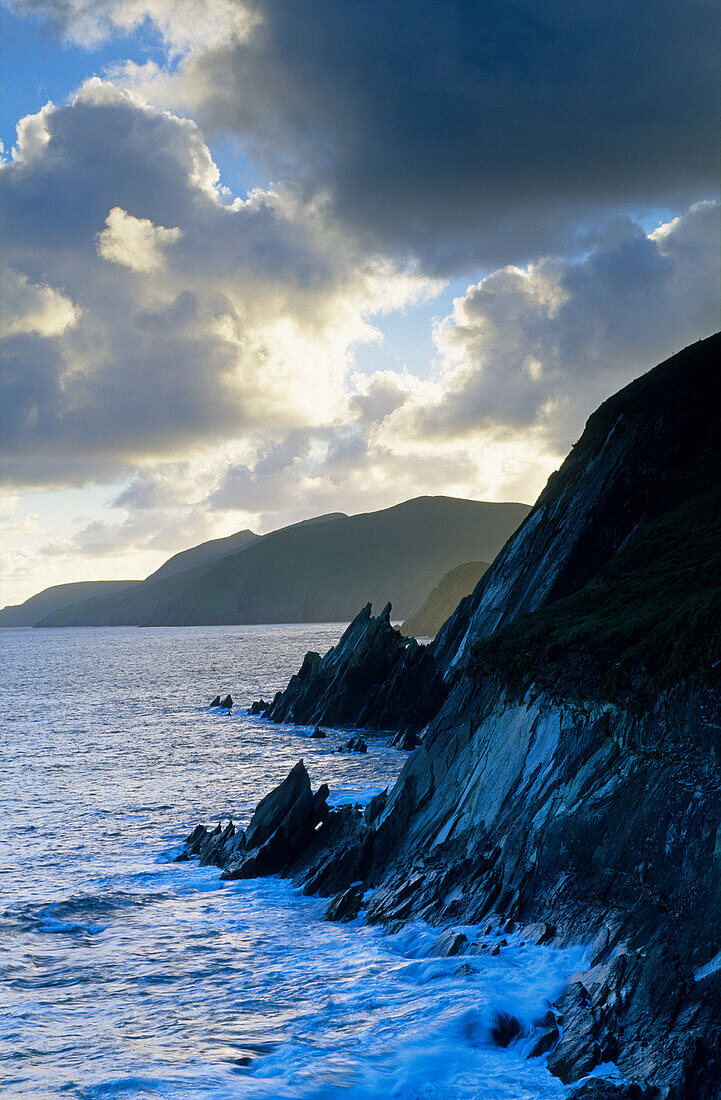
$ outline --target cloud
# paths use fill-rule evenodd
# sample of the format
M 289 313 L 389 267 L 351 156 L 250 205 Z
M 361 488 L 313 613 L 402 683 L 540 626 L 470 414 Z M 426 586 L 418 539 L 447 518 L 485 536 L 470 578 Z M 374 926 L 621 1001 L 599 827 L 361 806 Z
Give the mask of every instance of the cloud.
M 33 283 L 25 276 L 10 268 L 5 268 L 2 273 L 2 311 L 0 315 L 0 333 L 5 337 L 20 335 L 35 335 L 48 338 L 62 335 L 79 322 L 81 312 L 76 305 L 59 290 L 46 284 Z
M 421 493 L 440 493 L 484 499 L 532 501 L 582 430 L 584 419 L 602 400 L 643 371 L 714 328 L 719 284 L 718 204 L 702 203 L 648 234 L 630 220 L 620 220 L 590 240 L 584 257 L 574 260 L 550 257 L 524 268 L 506 267 L 491 273 L 454 301 L 452 312 L 436 324 L 437 374 L 429 379 L 391 370 L 351 375 L 338 417 L 325 423 L 260 427 L 209 460 L 156 463 L 139 471 L 113 502 L 122 519 L 86 524 L 73 539 L 74 552 L 94 555 L 118 553 L 120 547 L 178 549 L 181 531 L 188 543 L 244 526 L 263 531 L 328 511 L 356 512 L 390 505 Z
M 686 345 L 713 332 L 718 326 L 719 270 L 719 203 L 697 202 L 682 216 L 648 234 L 630 220 L 616 222 L 580 260 L 548 258 L 523 268 L 506 267 L 490 274 L 455 301 L 452 313 L 435 327 L 435 341 L 444 366 L 442 376 L 423 400 L 399 410 L 404 429 L 424 437 L 459 439 L 487 430 L 523 434 L 530 430 L 543 432 L 552 448 L 563 454 L 579 433 L 586 416 L 612 392 Z
M 192 49 L 208 47 L 224 40 L 230 35 L 241 37 L 250 33 L 255 22 L 253 13 L 236 0 L 5 0 L 6 6 L 16 14 L 41 18 L 68 39 L 91 49 L 112 36 L 130 34 L 148 20 L 155 24 L 172 56 Z
M 402 259 L 420 256 L 428 269 L 444 273 L 517 262 L 573 247 L 579 226 L 623 209 L 679 208 L 717 191 L 718 4 L 707 0 L 659 0 L 647 9 L 613 0 L 551 0 L 540 7 L 534 0 L 488 0 L 483 5 L 454 0 L 376 0 L 371 4 L 339 4 L 333 0 L 260 0 L 220 6 L 212 35 L 203 42 L 186 33 L 186 5 L 115 0 L 96 9 L 119 27 L 145 12 L 171 41 L 186 41 L 186 53 L 168 68 L 130 64 L 126 76 L 159 102 L 190 110 L 211 134 L 235 134 L 245 153 L 273 177 L 292 181 L 304 197 L 323 195 L 336 216 L 365 240 L 368 247 Z M 42 10 L 55 10 L 71 34 L 86 25 L 90 2 L 57 5 L 44 0 Z
M 97 252 L 103 259 L 123 265 L 136 272 L 148 273 L 163 268 L 165 264 L 164 248 L 176 241 L 181 235 L 181 229 L 156 226 L 148 219 L 141 219 L 133 217 L 119 207 L 113 207 L 106 218 L 106 228 L 98 234 Z
M 345 400 L 344 385 L 356 343 L 379 337 L 371 316 L 417 299 L 434 284 L 364 252 L 325 215 L 320 203 L 303 204 L 282 189 L 255 191 L 241 201 L 219 188 L 218 171 L 195 123 L 143 105 L 132 93 L 93 78 L 69 106 L 48 106 L 21 122 L 12 160 L 3 165 L 3 250 L 13 305 L 4 353 L 2 417 L 5 477 L 16 484 L 57 485 L 123 478 L 144 463 L 197 453 L 261 429 L 328 423 L 337 416 Z

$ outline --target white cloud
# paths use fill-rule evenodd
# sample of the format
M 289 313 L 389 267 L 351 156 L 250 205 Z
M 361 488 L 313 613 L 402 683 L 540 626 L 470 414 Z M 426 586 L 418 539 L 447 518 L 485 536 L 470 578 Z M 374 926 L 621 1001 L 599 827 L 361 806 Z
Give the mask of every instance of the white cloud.
M 2 273 L 2 283 L 0 307 L 0 332 L 3 337 L 35 334 L 42 337 L 60 336 L 79 322 L 82 311 L 59 290 L 46 284 L 33 283 L 29 278 L 10 268 L 5 268 Z
M 454 301 L 453 312 L 437 325 L 434 336 L 444 368 L 431 400 L 403 412 L 420 435 L 456 438 L 477 434 L 483 428 L 516 433 L 521 441 L 528 430 L 542 431 L 552 448 L 562 455 L 578 435 L 585 419 L 604 398 L 685 345 L 714 331 L 718 324 L 719 266 L 719 206 L 708 201 L 695 204 L 683 215 L 647 234 L 631 220 L 616 223 L 579 259 L 546 258 L 523 269 L 507 267 L 491 273 Z
M 230 37 L 245 38 L 257 23 L 257 16 L 245 5 L 235 0 L 6 0 L 8 7 L 18 14 L 40 16 L 60 29 L 66 38 L 88 48 L 96 46 L 111 37 L 131 33 L 147 20 L 152 21 L 161 33 L 172 56 L 193 49 L 209 49 Z
M 160 270 L 165 264 L 164 248 L 178 240 L 181 235 L 180 228 L 167 228 L 155 225 L 148 219 L 135 218 L 119 207 L 112 207 L 106 219 L 106 228 L 97 235 L 97 252 L 103 259 L 123 265 L 136 272 L 146 273 Z

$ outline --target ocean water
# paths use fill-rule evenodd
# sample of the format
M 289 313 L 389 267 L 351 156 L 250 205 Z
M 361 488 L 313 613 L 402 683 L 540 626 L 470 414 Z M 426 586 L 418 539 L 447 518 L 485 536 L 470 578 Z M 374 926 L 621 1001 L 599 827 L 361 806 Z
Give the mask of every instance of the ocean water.
M 284 879 L 221 883 L 218 869 L 169 861 L 195 823 L 230 816 L 245 827 L 256 803 L 302 756 L 315 786 L 329 782 L 332 802 L 365 801 L 395 779 L 405 757 L 374 739 L 363 757 L 333 754 L 343 735 L 332 729 L 326 741 L 308 740 L 308 728 L 271 726 L 244 713 L 251 700 L 283 687 L 309 647 L 324 651 L 341 635 L 339 624 L 168 629 L 3 630 L 0 694 L 0 952 L 0 1096 L 11 1098 L 268 1098 L 388 1100 L 552 1100 L 568 1092 L 520 1042 L 503 1051 L 493 1046 L 488 1033 L 494 1010 L 507 1009 L 530 1023 L 582 963 L 582 952 L 510 944 L 495 957 L 443 959 L 432 956 L 439 930 L 417 923 L 392 936 L 361 924 L 324 923 L 325 900 L 305 897 Z M 211 697 L 230 690 L 238 705 L 230 717 L 208 708 Z

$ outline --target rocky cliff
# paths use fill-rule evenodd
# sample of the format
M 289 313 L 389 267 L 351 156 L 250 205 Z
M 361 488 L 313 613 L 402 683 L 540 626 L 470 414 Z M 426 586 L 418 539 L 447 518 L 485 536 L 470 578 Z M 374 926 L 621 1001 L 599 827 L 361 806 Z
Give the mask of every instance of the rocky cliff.
M 367 607 L 327 657 L 313 656 L 271 707 L 271 718 L 331 721 L 424 733 L 391 792 L 360 813 L 349 808 L 327 814 L 305 845 L 274 864 L 309 890 L 332 896 L 329 917 L 365 906 L 366 919 L 390 925 L 417 915 L 446 927 L 454 953 L 462 942 L 453 925 L 475 923 L 519 932 L 526 940 L 590 944 L 590 966 L 571 981 L 544 1033 L 550 1068 L 565 1082 L 577 1082 L 600 1063 L 615 1061 L 628 1084 L 581 1084 L 573 1095 L 678 1100 L 717 1100 L 721 1086 L 721 662 L 718 625 L 721 614 L 721 339 L 719 335 L 685 350 L 602 405 L 520 529 L 428 648 L 416 646 L 393 630 L 388 609 L 375 620 Z

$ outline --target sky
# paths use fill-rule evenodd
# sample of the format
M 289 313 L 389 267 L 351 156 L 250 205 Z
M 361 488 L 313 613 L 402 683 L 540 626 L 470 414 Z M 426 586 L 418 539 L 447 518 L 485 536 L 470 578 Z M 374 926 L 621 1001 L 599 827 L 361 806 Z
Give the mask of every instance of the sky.
M 677 350 L 719 328 L 718 0 L 652 0 L 640 6 L 613 0 L 377 0 L 363 5 L 312 0 L 7 0 L 2 8 L 1 403 L 2 604 L 17 603 L 48 585 L 78 580 L 144 577 L 179 549 L 247 527 L 262 532 L 328 511 L 365 512 L 425 493 L 532 502 L 582 431 L 587 416 L 606 397 Z

